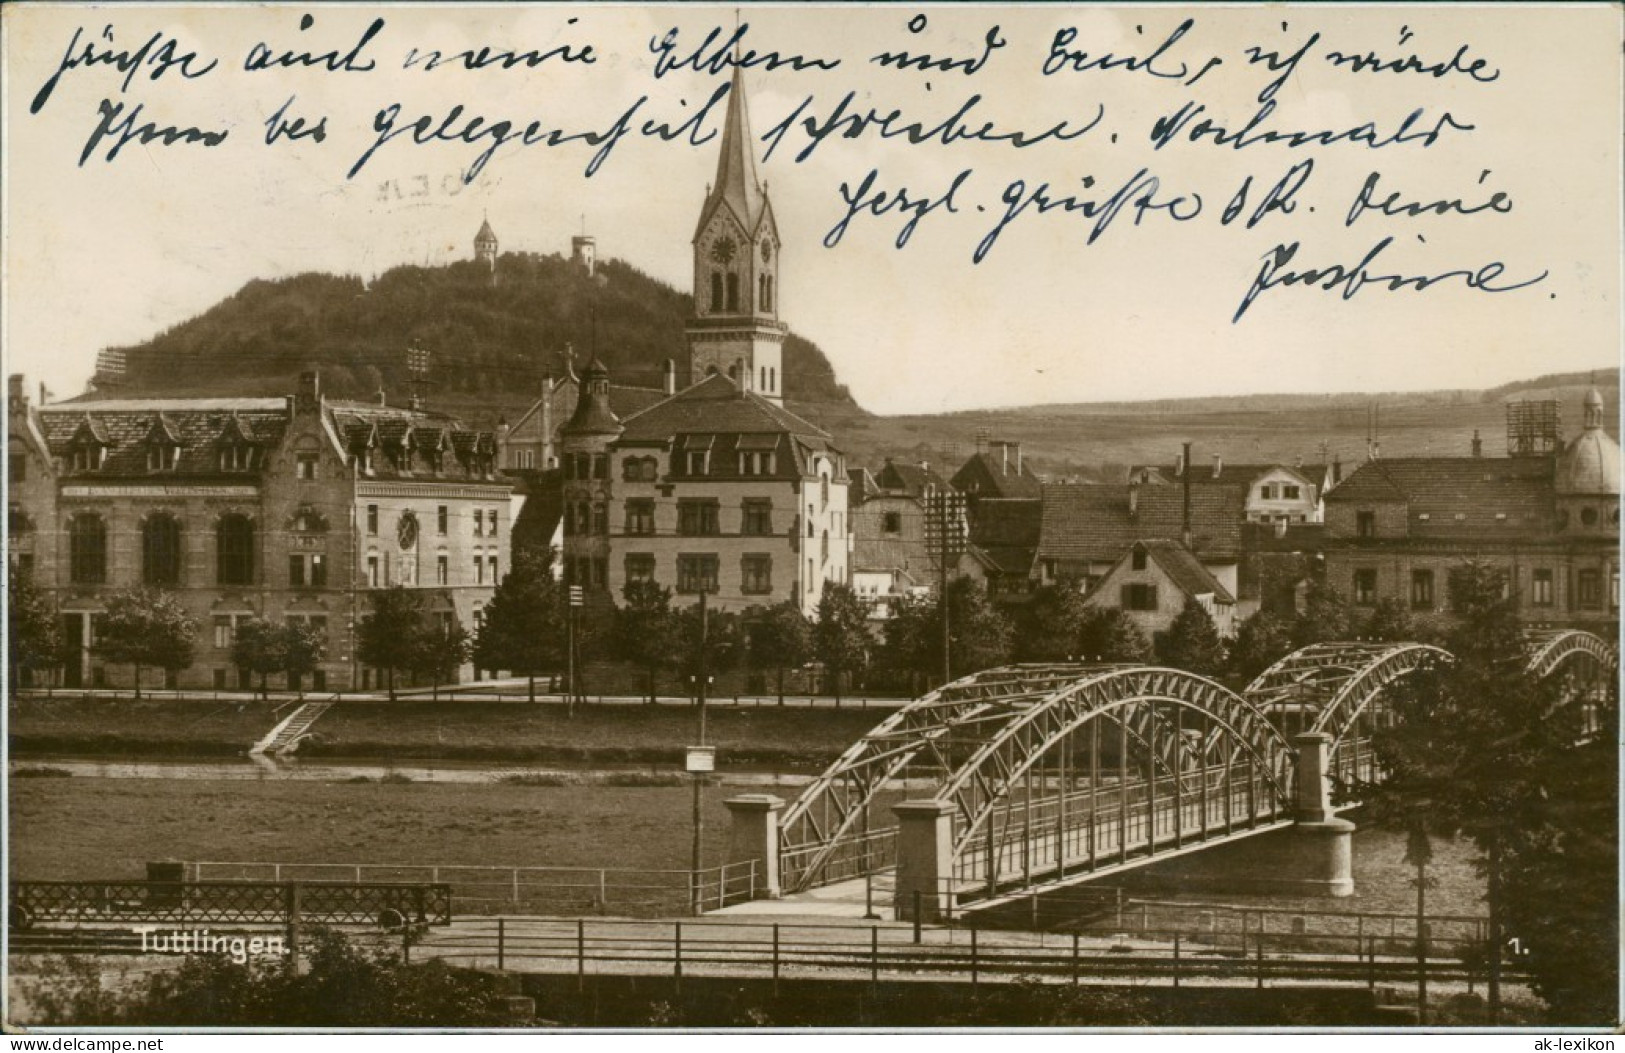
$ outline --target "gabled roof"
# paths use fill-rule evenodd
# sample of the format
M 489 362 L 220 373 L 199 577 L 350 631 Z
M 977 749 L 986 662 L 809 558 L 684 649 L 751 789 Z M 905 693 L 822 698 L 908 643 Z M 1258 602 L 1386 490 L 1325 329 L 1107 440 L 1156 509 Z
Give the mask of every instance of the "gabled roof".
M 1013 459 L 1008 465 L 1003 459 L 996 461 L 990 453 L 980 452 L 975 454 L 958 470 L 950 481 L 954 489 L 976 498 L 989 497 L 1040 498 L 1042 483 L 1025 463 L 1017 471 Z
M 1091 597 L 1113 579 L 1136 550 L 1144 551 L 1147 556 L 1184 595 L 1191 597 L 1211 595 L 1217 603 L 1233 604 L 1235 599 L 1223 585 L 1214 577 L 1194 554 L 1179 542 L 1165 539 L 1141 539 L 1134 542 L 1121 554 L 1108 573 L 1101 578 L 1090 592 Z
M 873 480 L 878 489 L 900 492 L 917 499 L 923 496 L 928 487 L 940 491 L 947 488 L 947 483 L 934 471 L 923 465 L 893 462 L 889 457 L 879 472 L 874 475 Z
M 234 411 L 227 417 L 218 437 L 218 442 L 229 443 L 235 442 L 249 444 L 258 444 L 260 440 L 250 424 Z
M 1031 570 L 1040 538 L 1043 506 L 1039 500 L 1020 498 L 1009 499 L 985 498 L 978 502 L 971 518 L 970 545 L 985 554 L 1001 573 L 1027 575 Z
M 1405 502 L 1412 532 L 1443 534 L 1480 534 L 1516 525 L 1527 529 L 1550 530 L 1555 512 L 1553 462 L 1549 457 L 1471 458 L 1401 458 L 1373 460 L 1362 465 L 1326 496 L 1329 506 Z
M 680 392 L 624 420 L 620 442 L 664 442 L 683 434 L 776 433 L 793 435 L 816 448 L 828 448 L 831 436 L 823 430 L 753 392 L 743 391 L 729 378 L 721 374 L 714 374 Z
M 106 428 L 96 418 L 86 415 L 79 422 L 78 426 L 74 429 L 70 441 L 75 444 L 84 444 L 109 445 Z
M 1183 488 L 1167 486 L 1138 486 L 1135 511 L 1131 514 L 1128 485 L 1055 484 L 1043 486 L 1042 521 L 1038 558 L 1077 562 L 1104 563 L 1115 561 L 1130 543 L 1143 538 L 1180 537 L 1183 529 Z M 1242 550 L 1241 537 L 1245 514 L 1245 488 L 1237 486 L 1212 486 L 1191 488 L 1191 548 L 1201 559 L 1238 559 Z
M 180 439 L 174 428 L 166 419 L 163 413 L 159 412 L 154 418 L 152 425 L 145 437 L 144 442 L 149 445 L 172 446 L 180 446 Z

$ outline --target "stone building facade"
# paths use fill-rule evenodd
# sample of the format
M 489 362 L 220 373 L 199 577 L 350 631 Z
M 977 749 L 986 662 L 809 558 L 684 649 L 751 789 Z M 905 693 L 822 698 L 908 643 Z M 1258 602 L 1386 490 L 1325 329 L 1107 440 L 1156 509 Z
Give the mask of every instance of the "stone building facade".
M 1398 598 L 1420 617 L 1445 610 L 1450 570 L 1471 559 L 1504 569 L 1522 619 L 1530 625 L 1582 627 L 1612 638 L 1618 626 L 1620 447 L 1606 432 L 1603 397 L 1593 389 L 1584 400 L 1582 432 L 1571 442 L 1555 444 L 1555 453 L 1542 450 L 1502 457 L 1376 459 L 1366 462 L 1327 495 L 1324 552 L 1326 580 L 1358 607 L 1371 607 L 1384 598 Z
M 369 687 L 375 678 L 355 657 L 355 626 L 369 609 L 368 591 L 400 584 L 422 592 L 425 610 L 473 629 L 509 559 L 509 485 L 497 475 L 495 438 L 443 415 L 379 404 L 327 401 L 315 373 L 306 373 L 290 397 L 92 400 L 31 407 L 13 377 L 9 445 L 14 483 L 11 493 L 13 563 L 53 595 L 66 639 L 78 651 L 61 670 L 64 686 L 128 685 L 131 670 L 103 665 L 94 651 L 97 619 L 110 592 L 148 584 L 179 596 L 200 627 L 196 659 L 175 681 L 180 688 L 228 688 L 246 683 L 230 659 L 236 627 L 247 618 L 310 622 L 326 634 L 325 656 L 309 682 L 289 686 L 321 691 Z

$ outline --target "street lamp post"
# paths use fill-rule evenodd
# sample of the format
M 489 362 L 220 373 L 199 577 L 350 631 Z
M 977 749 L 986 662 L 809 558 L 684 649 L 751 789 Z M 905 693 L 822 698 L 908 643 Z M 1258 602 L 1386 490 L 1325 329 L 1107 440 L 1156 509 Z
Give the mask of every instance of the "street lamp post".
M 578 585 L 570 585 L 568 593 L 567 624 L 567 715 L 573 716 L 573 710 L 577 698 L 576 669 L 576 632 L 577 610 L 584 605 L 584 596 L 582 587 Z
M 701 913 L 702 897 L 701 871 L 704 825 L 702 793 L 707 773 L 714 770 L 714 750 L 706 745 L 706 705 L 709 680 L 708 663 L 708 619 L 707 594 L 703 589 L 699 595 L 700 636 L 697 674 L 694 678 L 697 693 L 698 743 L 687 751 L 686 768 L 693 777 L 691 877 L 691 910 L 696 916 Z

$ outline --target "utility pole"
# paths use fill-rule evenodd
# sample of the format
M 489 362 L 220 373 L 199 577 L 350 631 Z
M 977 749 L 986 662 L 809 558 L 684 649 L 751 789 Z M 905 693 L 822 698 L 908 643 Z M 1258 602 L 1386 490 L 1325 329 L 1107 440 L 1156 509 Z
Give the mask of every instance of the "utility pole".
M 963 515 L 963 505 L 961 495 L 942 489 L 931 495 L 928 502 L 927 530 L 929 540 L 935 540 L 939 564 L 939 583 L 938 606 L 941 617 L 943 662 L 942 671 L 942 684 L 951 682 L 951 632 L 948 596 L 949 565 L 963 550 L 963 539 L 959 524 Z

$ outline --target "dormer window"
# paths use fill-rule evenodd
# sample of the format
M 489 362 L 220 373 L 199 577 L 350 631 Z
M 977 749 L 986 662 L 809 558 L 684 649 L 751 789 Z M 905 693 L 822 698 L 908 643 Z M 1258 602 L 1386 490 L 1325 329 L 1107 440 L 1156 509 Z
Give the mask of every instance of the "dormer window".
M 148 472 L 171 471 L 177 466 L 179 449 L 171 445 L 154 445 L 147 448 L 147 468 Z
M 73 449 L 71 455 L 72 471 L 91 471 L 99 469 L 103 461 L 105 451 L 103 447 L 91 445 L 82 445 Z
M 234 443 L 221 446 L 219 460 L 220 470 L 228 472 L 245 471 L 252 467 L 254 448 L 246 444 Z

